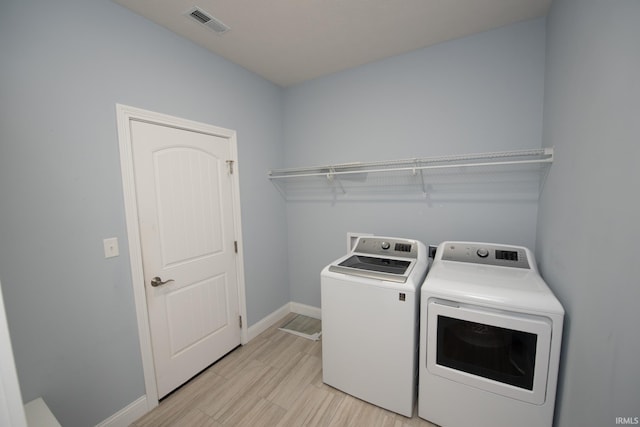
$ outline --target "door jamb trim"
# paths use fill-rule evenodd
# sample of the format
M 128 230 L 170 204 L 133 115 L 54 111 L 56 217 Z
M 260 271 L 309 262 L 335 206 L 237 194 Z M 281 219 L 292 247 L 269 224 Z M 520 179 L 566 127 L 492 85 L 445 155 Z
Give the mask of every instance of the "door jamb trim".
M 160 124 L 181 129 L 196 131 L 224 138 L 230 142 L 230 157 L 236 164 L 235 173 L 231 175 L 232 183 L 233 210 L 235 239 L 242 242 L 241 217 L 239 189 L 239 174 L 236 132 L 232 130 L 116 103 L 117 125 L 127 233 L 131 271 L 131 276 L 136 314 L 148 410 L 158 406 L 158 396 L 154 365 L 147 303 L 144 282 L 144 276 L 138 218 L 138 211 L 135 187 L 131 129 L 130 122 L 134 120 Z M 236 260 L 239 314 L 247 319 L 244 268 L 243 244 L 240 244 Z M 242 344 L 248 342 L 247 322 L 243 322 L 240 339 Z

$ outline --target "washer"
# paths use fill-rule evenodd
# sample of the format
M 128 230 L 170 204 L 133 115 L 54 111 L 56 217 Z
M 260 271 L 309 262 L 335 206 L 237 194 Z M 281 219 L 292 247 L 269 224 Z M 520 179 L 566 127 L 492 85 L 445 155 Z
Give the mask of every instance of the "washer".
M 438 246 L 432 267 L 421 289 L 419 417 L 444 427 L 464 427 L 472 425 L 504 427 L 517 425 L 521 427 L 551 427 L 553 419 L 564 313 L 563 308 L 539 274 L 533 254 L 525 247 L 483 243 L 445 242 Z
M 359 237 L 352 251 L 324 268 L 321 274 L 323 382 L 329 385 L 373 404 L 408 417 L 412 416 L 417 390 L 417 375 L 418 333 L 420 289 L 428 268 L 426 248 L 424 244 L 415 240 L 385 237 Z

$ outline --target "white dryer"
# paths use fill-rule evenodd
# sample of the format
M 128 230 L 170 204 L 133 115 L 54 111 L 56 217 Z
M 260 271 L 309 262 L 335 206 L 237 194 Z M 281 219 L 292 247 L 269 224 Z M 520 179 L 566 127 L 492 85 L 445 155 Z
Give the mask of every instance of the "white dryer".
M 323 379 L 324 383 L 385 409 L 410 417 L 415 403 L 417 388 L 417 375 L 418 333 L 420 289 L 428 268 L 427 252 L 424 244 L 415 240 L 384 237 L 360 237 L 352 251 L 324 268 L 321 274 Z
M 418 413 L 420 417 L 444 427 L 466 427 L 472 425 L 499 427 L 550 427 L 553 421 L 564 312 L 563 308 L 539 274 L 533 254 L 524 247 L 468 242 L 445 242 L 439 245 L 431 269 L 421 289 L 420 372 Z

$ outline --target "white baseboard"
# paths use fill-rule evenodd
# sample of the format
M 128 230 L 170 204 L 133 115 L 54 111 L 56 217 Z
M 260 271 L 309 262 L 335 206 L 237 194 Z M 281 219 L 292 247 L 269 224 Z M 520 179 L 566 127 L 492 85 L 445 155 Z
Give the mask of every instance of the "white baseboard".
M 291 312 L 304 315 L 318 319 L 321 319 L 321 309 L 316 307 L 294 302 L 289 302 L 270 314 L 248 328 L 248 340 L 250 341 L 261 333 L 276 324 Z M 100 423 L 95 427 L 127 427 L 150 410 L 148 407 L 146 396 L 142 396 L 115 414 Z
M 261 333 L 269 328 L 274 325 L 291 312 L 290 303 L 287 303 L 280 308 L 265 317 L 249 327 L 248 330 L 248 340 L 250 341 Z
M 136 420 L 141 417 L 149 411 L 147 404 L 147 400 L 146 396 L 142 396 L 107 419 L 98 424 L 96 427 L 128 427 Z
M 60 423 L 57 420 L 42 398 L 37 398 L 24 405 L 24 408 L 27 421 L 27 426 L 38 426 L 61 427 Z
M 321 319 L 321 310 L 320 308 L 303 304 L 294 302 L 290 302 L 290 311 L 295 313 L 300 314 L 317 319 Z
M 273 326 L 281 320 L 288 314 L 292 312 L 294 313 L 301 314 L 318 319 L 321 319 L 321 309 L 316 307 L 294 302 L 289 302 L 248 328 L 248 341 L 250 341 L 264 331 Z

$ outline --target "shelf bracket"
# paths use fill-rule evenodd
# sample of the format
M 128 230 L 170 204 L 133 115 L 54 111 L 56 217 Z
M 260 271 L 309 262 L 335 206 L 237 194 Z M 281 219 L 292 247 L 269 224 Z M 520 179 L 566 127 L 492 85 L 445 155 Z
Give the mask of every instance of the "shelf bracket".
M 425 183 L 423 169 L 418 169 L 419 171 L 421 181 L 422 191 L 426 198 L 428 196 L 427 194 L 426 185 Z M 414 160 L 415 166 L 416 167 L 418 167 L 418 160 L 416 159 Z M 416 170 L 414 167 L 413 172 L 413 174 L 416 175 Z
M 328 181 L 333 182 L 337 182 L 338 185 L 343 194 L 347 194 L 342 183 L 338 177 L 336 177 L 335 172 L 336 172 L 334 167 L 330 167 L 327 176 Z

